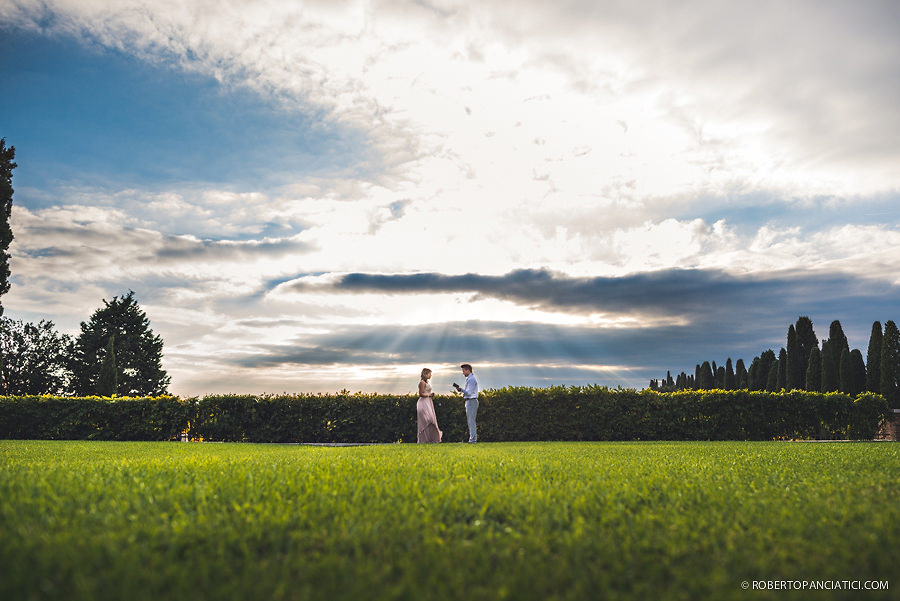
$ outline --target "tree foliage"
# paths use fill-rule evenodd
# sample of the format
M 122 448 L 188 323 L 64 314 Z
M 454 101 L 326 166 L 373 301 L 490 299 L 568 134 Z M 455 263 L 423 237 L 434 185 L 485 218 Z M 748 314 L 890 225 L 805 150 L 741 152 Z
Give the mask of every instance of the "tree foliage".
M 37 395 L 46 394 L 57 395 L 66 393 L 69 383 L 68 358 L 71 353 L 72 341 L 69 336 L 57 333 L 52 322 L 43 320 L 36 324 L 4 318 L 0 318 L 0 342 L 3 359 L 0 370 L 0 395 Z
M 813 347 L 810 353 L 806 375 L 806 390 L 814 392 L 821 391 L 822 379 L 822 354 L 818 347 Z
M 888 320 L 885 324 L 882 345 L 880 369 L 881 369 L 880 391 L 892 408 L 900 408 L 900 332 L 894 321 Z
M 829 339 L 822 343 L 821 360 L 821 392 L 833 392 L 838 390 L 840 382 L 839 371 L 839 356 L 835 356 L 839 351 L 838 344 Z
M 726 362 L 724 382 L 724 390 L 734 390 L 736 387 L 736 377 L 733 366 L 731 358 L 729 357 Z
M 809 357 L 813 348 L 818 348 L 819 342 L 814 330 L 811 319 L 807 316 L 800 316 L 795 325 L 795 329 L 800 357 L 800 363 L 804 371 L 809 363 Z
M 865 391 L 866 381 L 866 371 L 861 351 L 854 349 L 849 352 L 845 348 L 842 352 L 840 360 L 840 392 L 855 396 Z
M 10 219 L 13 199 L 12 172 L 17 166 L 15 162 L 15 147 L 11 146 L 7 147 L 4 137 L 0 142 L 0 297 L 9 290 L 9 280 L 10 270 L 8 249 L 14 237 L 9 223 Z M 2 301 L 0 301 L 0 316 L 4 315 Z
M 131 290 L 127 295 L 103 301 L 105 306 L 94 312 L 89 321 L 81 323 L 81 332 L 76 341 L 72 360 L 73 386 L 76 395 L 92 395 L 98 390 L 102 360 L 111 337 L 115 336 L 115 362 L 118 393 L 127 396 L 156 396 L 166 394 L 170 378 L 161 367 L 163 340 L 149 328 L 149 320 L 134 298 L 134 294 Z
M 711 365 L 707 360 L 701 366 L 698 373 L 698 387 L 701 389 L 712 389 L 715 385 L 715 381 Z
M 806 366 L 808 362 L 808 356 L 804 359 L 800 346 L 795 326 L 791 325 L 788 330 L 786 358 L 787 360 L 785 367 L 786 372 L 785 383 L 785 388 L 789 390 L 798 389 L 805 389 L 805 376 Z
M 880 393 L 882 341 L 883 337 L 882 325 L 878 320 L 873 323 L 866 359 L 866 389 L 871 392 Z
M 97 393 L 100 396 L 113 396 L 117 394 L 117 371 L 115 357 L 115 333 L 109 337 L 109 339 L 102 360 L 98 382 Z
M 693 377 L 681 372 L 673 386 L 669 375 L 661 388 L 658 380 L 651 380 L 651 388 L 663 392 L 694 389 L 701 390 L 715 388 L 757 391 L 802 390 L 813 392 L 841 392 L 855 396 L 865 392 L 883 392 L 883 386 L 890 386 L 897 398 L 893 403 L 900 407 L 900 341 L 887 342 L 887 327 L 883 330 L 880 322 L 874 321 L 866 361 L 859 349 L 851 350 L 840 321 L 836 320 L 830 324 L 829 337 L 821 342 L 821 350 L 810 317 L 802 316 L 787 330 L 787 348 L 782 348 L 777 357 L 771 348 L 753 358 L 747 369 L 742 358 L 738 359 L 732 368 L 731 357 L 727 359 L 725 367 L 716 367 L 716 362 L 697 363 Z M 891 335 L 897 330 L 894 323 Z M 882 373 L 886 368 L 889 372 L 887 376 Z
M 743 359 L 738 359 L 735 365 L 735 385 L 736 389 L 744 389 L 748 388 L 748 373 Z

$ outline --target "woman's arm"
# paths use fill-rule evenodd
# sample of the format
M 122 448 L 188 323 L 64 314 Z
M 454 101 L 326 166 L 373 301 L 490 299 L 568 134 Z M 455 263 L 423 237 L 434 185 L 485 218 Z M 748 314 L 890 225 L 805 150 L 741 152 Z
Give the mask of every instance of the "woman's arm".
M 425 395 L 424 390 L 425 392 L 425 381 L 421 379 L 418 385 L 418 393 L 420 397 L 424 397 Z

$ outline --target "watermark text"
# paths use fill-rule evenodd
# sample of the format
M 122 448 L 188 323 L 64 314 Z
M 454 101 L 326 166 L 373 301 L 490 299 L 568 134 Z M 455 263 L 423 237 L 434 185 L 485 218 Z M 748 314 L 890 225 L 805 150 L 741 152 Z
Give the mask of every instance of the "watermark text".
M 865 591 L 872 590 L 876 591 L 889 590 L 889 581 L 869 580 L 754 580 L 741 582 L 741 587 L 745 590 L 816 590 L 839 591 L 850 590 Z

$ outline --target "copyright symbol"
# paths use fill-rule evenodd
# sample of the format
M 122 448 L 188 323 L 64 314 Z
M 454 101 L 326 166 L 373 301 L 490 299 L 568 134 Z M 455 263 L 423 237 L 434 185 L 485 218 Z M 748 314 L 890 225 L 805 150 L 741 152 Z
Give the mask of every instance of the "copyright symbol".
M 742 589 L 747 590 L 749 587 L 749 582 L 747 581 L 743 581 L 741 584 Z

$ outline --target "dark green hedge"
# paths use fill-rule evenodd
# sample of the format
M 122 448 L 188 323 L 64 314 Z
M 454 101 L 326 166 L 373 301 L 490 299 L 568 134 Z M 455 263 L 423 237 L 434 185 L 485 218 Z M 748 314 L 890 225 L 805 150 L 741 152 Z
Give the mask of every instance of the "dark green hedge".
M 595 387 L 507 388 L 482 392 L 478 418 L 480 441 L 565 440 L 761 440 L 784 439 L 872 439 L 889 410 L 882 396 L 866 393 L 855 399 L 840 393 L 720 391 L 689 391 L 663 393 Z M 173 440 L 187 430 L 191 439 L 256 442 L 414 442 L 416 438 L 416 397 L 360 393 L 329 395 L 211 395 L 199 399 L 157 398 L 100 398 L 0 397 L 0 438 L 131 440 Z M 463 401 L 457 396 L 439 396 L 433 401 L 445 442 L 458 442 L 468 438 Z
M 144 441 L 172 440 L 180 437 L 195 413 L 193 400 L 184 401 L 176 397 L 81 397 L 12 396 L 0 398 L 0 438 L 15 439 L 50 439 Z

